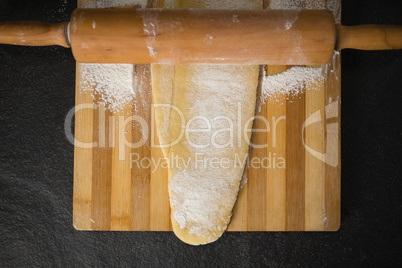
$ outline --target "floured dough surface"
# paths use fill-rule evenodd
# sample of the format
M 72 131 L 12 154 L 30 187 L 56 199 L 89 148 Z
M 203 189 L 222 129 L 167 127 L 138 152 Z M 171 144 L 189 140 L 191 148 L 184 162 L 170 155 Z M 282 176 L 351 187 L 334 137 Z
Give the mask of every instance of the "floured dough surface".
M 236 200 L 248 150 L 251 126 L 254 114 L 259 71 L 259 66 L 215 65 L 152 65 L 153 96 L 155 107 L 155 120 L 158 136 L 163 148 L 164 155 L 169 158 L 169 189 L 172 224 L 175 234 L 186 243 L 198 245 L 212 242 L 219 238 L 225 230 L 230 220 L 232 210 Z
M 184 242 L 195 245 L 210 243 L 218 239 L 227 228 L 237 196 L 249 145 L 250 132 L 246 132 L 251 128 L 255 110 L 256 94 L 259 72 L 259 66 L 217 65 L 152 65 L 153 100 L 154 104 L 172 104 L 173 107 L 159 107 L 155 109 L 155 118 L 157 133 L 161 144 L 171 144 L 162 149 L 165 157 L 169 157 L 169 180 L 168 184 L 171 209 L 171 219 L 174 232 Z M 201 8 L 224 9 L 263 9 L 263 0 L 164 0 L 164 8 Z

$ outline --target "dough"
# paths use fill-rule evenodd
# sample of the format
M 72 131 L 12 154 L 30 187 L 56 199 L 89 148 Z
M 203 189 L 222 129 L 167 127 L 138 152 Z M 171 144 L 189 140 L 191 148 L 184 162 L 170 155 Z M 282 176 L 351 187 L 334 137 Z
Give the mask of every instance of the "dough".
M 247 155 L 255 107 L 259 70 L 259 66 L 215 65 L 152 65 L 152 77 L 155 118 L 157 133 L 165 157 L 169 158 L 169 190 L 172 226 L 175 233 L 182 241 L 194 245 L 210 243 L 218 239 L 227 228 L 239 189 L 239 185 L 244 169 L 244 165 Z
M 186 243 L 196 245 L 209 243 L 218 239 L 227 228 L 237 197 L 249 146 L 250 132 L 255 111 L 256 93 L 260 66 L 218 65 L 152 65 L 153 100 L 154 104 L 168 104 L 174 107 L 155 107 L 155 123 L 160 143 L 164 145 L 171 144 L 161 149 L 165 157 L 169 157 L 168 185 L 170 199 L 172 227 L 176 236 Z M 202 8 L 225 9 L 263 9 L 263 0 L 211 0 L 207 1 L 195 0 L 165 0 L 164 8 Z

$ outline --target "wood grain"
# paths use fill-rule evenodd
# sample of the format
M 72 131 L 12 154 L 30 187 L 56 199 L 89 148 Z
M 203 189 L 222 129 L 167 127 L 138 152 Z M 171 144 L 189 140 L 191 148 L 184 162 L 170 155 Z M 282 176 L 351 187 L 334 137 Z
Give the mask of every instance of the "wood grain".
M 76 90 L 75 136 L 74 161 L 74 180 L 73 213 L 73 224 L 76 229 L 91 229 L 92 201 L 92 171 L 93 159 L 92 150 L 80 144 L 80 143 L 91 144 L 93 143 L 94 115 L 93 110 L 89 108 L 85 109 L 79 109 L 84 106 L 93 107 L 93 99 L 90 93 L 81 91 L 79 83 L 77 83 Z M 77 67 L 77 77 L 80 77 L 79 73 Z
M 285 168 L 272 168 L 245 170 L 248 181 L 240 191 L 228 231 L 336 231 L 340 225 L 340 63 L 340 55 L 336 53 L 330 63 L 324 66 L 313 66 L 322 70 L 326 77 L 322 83 L 309 82 L 301 89 L 303 93 L 295 96 L 280 95 L 268 98 L 257 113 L 261 118 L 255 122 L 255 129 L 263 129 L 267 131 L 254 133 L 253 142 L 259 144 L 267 143 L 268 147 L 252 150 L 250 157 L 268 158 L 283 157 L 285 161 Z M 131 148 L 120 144 L 121 140 L 133 143 L 144 137 L 140 126 L 135 122 L 129 122 L 130 116 L 140 116 L 151 126 L 152 116 L 150 109 L 152 103 L 149 65 L 136 65 L 133 75 L 142 89 L 137 99 L 137 110 L 133 109 L 135 103 L 130 103 L 119 112 L 112 113 L 99 106 L 96 99 L 89 92 L 83 92 L 80 87 L 81 75 L 77 67 L 75 130 L 75 144 L 73 216 L 74 228 L 81 230 L 128 230 L 167 231 L 171 230 L 169 199 L 167 188 L 167 170 L 152 165 L 146 168 L 138 168 L 131 162 L 134 153 L 144 158 L 163 158 L 162 150 L 151 146 L 152 128 L 148 133 L 148 142 L 138 148 Z M 283 65 L 265 66 L 266 75 L 274 75 L 292 67 Z M 318 113 L 321 119 L 305 127 L 305 121 Z M 164 1 L 148 1 L 148 7 L 161 7 Z M 96 142 L 96 146 L 91 149 L 91 142 Z M 305 146 L 317 152 L 312 154 Z M 159 139 L 154 136 L 156 145 Z M 79 2 L 79 7 L 85 1 Z
M 32 22 L 12 21 L 10 22 L 0 22 L 0 44 L 20 45 L 27 46 L 44 46 L 57 45 L 69 48 L 70 46 L 67 35 L 68 22 L 58 23 Z
M 331 59 L 335 44 L 336 29 L 332 14 L 326 10 L 211 10 L 197 9 L 110 9 L 106 10 L 98 9 L 76 9 L 71 16 L 70 31 L 72 52 L 76 60 L 83 63 L 131 63 L 148 64 L 152 63 L 169 64 L 217 63 L 222 64 L 325 64 Z
M 303 124 L 305 120 L 305 92 L 294 95 L 289 95 L 286 106 L 286 158 L 286 230 L 293 231 L 299 231 L 304 230 L 305 202 L 305 161 L 304 148 L 302 142 L 302 134 Z
M 274 231 L 285 230 L 286 226 L 286 175 L 286 167 L 282 168 L 277 168 L 275 167 L 267 170 L 267 201 L 266 199 L 267 209 L 266 229 Z M 268 147 L 267 154 L 271 153 L 273 155 L 286 159 L 286 139 L 287 135 L 286 130 L 286 108 L 287 98 L 286 94 L 280 94 L 275 97 L 268 97 L 264 106 L 267 106 L 267 120 L 272 123 L 271 131 L 268 134 L 267 141 Z M 266 66 L 266 71 L 267 75 L 274 75 L 287 70 L 287 66 Z
M 329 231 L 335 231 L 340 228 L 341 220 L 341 137 L 341 69 L 340 52 L 333 57 L 331 62 L 326 67 L 325 96 L 326 102 L 325 115 L 327 120 L 326 135 L 326 155 L 327 159 L 325 167 L 325 207 L 324 230 Z
M 305 150 L 305 229 L 309 231 L 321 230 L 324 228 L 325 206 L 325 158 L 321 159 L 318 159 Z M 306 93 L 306 110 L 305 117 L 308 118 L 312 116 L 318 111 L 321 115 L 324 111 L 325 103 L 325 83 L 320 83 L 314 84 L 318 81 L 312 81 L 306 85 L 307 90 Z M 320 121 L 305 128 L 305 144 L 320 153 L 325 152 L 325 121 Z
M 120 154 L 119 149 L 120 137 L 116 137 L 116 129 L 114 126 L 116 122 L 114 118 L 110 125 L 109 129 L 114 139 L 114 147 L 112 147 L 112 159 L 111 186 L 111 230 L 131 230 L 131 212 L 130 199 L 132 198 L 131 183 L 131 177 L 130 161 L 121 161 L 119 155 Z M 120 119 L 127 111 L 131 111 L 128 105 L 120 112 L 114 114 Z M 133 132 L 132 128 L 128 128 L 127 136 Z M 129 155 L 126 153 L 125 159 L 129 159 Z M 112 144 L 108 145 L 112 146 Z
M 264 230 L 266 225 L 266 214 L 267 210 L 266 206 L 266 202 L 260 202 L 267 199 L 267 185 L 267 169 L 259 167 L 261 165 L 253 165 L 253 159 L 263 159 L 267 151 L 265 146 L 267 142 L 267 129 L 269 126 L 266 119 L 267 111 L 267 107 L 265 104 L 261 109 L 261 110 L 258 116 L 254 119 L 253 132 L 251 143 L 255 148 L 253 148 L 249 160 L 250 166 L 247 173 L 247 178 L 253 178 L 247 181 L 247 204 L 248 208 L 247 213 L 248 230 L 253 231 Z
M 398 49 L 402 49 L 402 26 L 398 25 L 366 25 L 350 26 L 338 25 L 338 35 L 336 47 L 337 50 L 348 48 L 363 50 L 379 50 Z

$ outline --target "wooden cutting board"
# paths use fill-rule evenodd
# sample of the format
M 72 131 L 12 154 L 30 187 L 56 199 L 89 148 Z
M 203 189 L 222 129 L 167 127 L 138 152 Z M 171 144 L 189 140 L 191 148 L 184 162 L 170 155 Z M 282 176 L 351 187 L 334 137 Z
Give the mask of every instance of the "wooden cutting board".
M 250 158 L 266 159 L 267 168 L 250 168 L 245 172 L 248 180 L 240 192 L 228 231 L 336 231 L 340 225 L 340 76 L 340 55 L 336 54 L 331 62 L 322 68 L 326 75 L 324 84 L 308 83 L 298 95 L 279 95 L 267 99 L 258 114 L 267 120 L 256 120 L 255 129 L 266 128 L 267 132 L 256 132 L 253 137 L 253 144 L 267 143 L 268 147 L 252 150 Z M 122 153 L 118 140 L 125 138 L 133 142 L 138 141 L 143 135 L 139 125 L 128 124 L 122 127 L 124 121 L 133 115 L 141 117 L 150 125 L 151 119 L 150 106 L 151 102 L 150 65 L 134 65 L 137 78 L 143 88 L 143 94 L 138 95 L 136 103 L 146 103 L 138 106 L 136 112 L 131 104 L 127 104 L 121 111 L 113 113 L 101 106 L 90 92 L 84 92 L 80 87 L 82 78 L 77 64 L 75 131 L 76 147 L 75 145 L 73 216 L 74 227 L 79 230 L 171 231 L 169 200 L 167 188 L 167 169 L 157 168 L 152 164 L 141 168 L 131 167 L 130 155 L 138 155 L 145 159 L 157 159 L 164 156 L 159 148 L 153 148 L 147 143 L 136 149 L 125 147 Z M 300 1 L 299 8 L 312 7 L 321 8 L 327 6 L 336 7 L 336 16 L 340 16 L 340 0 Z M 292 66 L 265 66 L 267 76 L 284 71 Z M 148 7 L 163 6 L 163 1 L 148 1 Z M 149 130 L 148 141 L 152 138 L 157 139 L 154 128 Z M 82 7 L 91 0 L 78 1 L 78 7 Z M 266 7 L 270 1 L 263 1 Z M 91 143 L 95 146 L 82 146 Z M 276 4 L 271 0 L 271 7 Z

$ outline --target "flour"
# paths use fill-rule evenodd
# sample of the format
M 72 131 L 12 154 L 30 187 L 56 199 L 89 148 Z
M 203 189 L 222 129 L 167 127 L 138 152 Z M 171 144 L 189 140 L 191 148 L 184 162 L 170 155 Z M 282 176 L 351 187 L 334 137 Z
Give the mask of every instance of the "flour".
M 330 10 L 333 14 L 335 19 L 335 23 L 339 24 L 341 20 L 340 12 L 342 7 L 340 7 L 341 1 L 337 0 L 318 1 L 308 0 L 270 0 L 268 7 L 270 9 L 293 9 L 302 10 L 311 9 L 320 10 L 325 9 Z
M 208 234 L 211 230 L 220 231 L 227 228 L 218 222 L 226 222 L 219 213 L 222 209 L 230 211 L 236 199 L 234 194 L 226 195 L 232 185 L 238 184 L 244 169 L 240 164 L 234 168 L 231 158 L 231 168 L 197 168 L 193 165 L 176 173 L 169 188 L 170 202 L 176 208 L 173 216 L 181 228 L 189 228 L 191 234 L 202 235 Z M 141 85 L 142 81 L 137 81 L 134 65 L 126 64 L 79 64 L 79 70 L 81 75 L 80 86 L 84 91 L 90 91 L 101 102 L 112 111 L 118 111 L 129 103 L 135 102 L 135 98 L 150 92 L 142 92 L 146 85 Z M 204 102 L 198 101 L 189 109 L 209 119 L 214 116 L 225 115 L 225 110 L 231 105 L 235 105 L 244 100 L 246 91 L 241 90 L 242 85 L 246 82 L 240 72 L 231 75 L 220 70 L 224 65 L 218 67 L 197 68 L 198 73 L 191 77 L 198 80 L 192 82 L 204 90 L 196 99 L 204 99 L 209 96 L 209 100 Z M 285 72 L 263 78 L 261 97 L 263 102 L 268 97 L 281 93 L 292 94 L 297 94 L 305 83 L 312 81 L 323 81 L 322 68 L 293 67 Z M 243 0 L 202 1 L 204 8 L 225 9 L 257 9 L 262 8 L 262 1 L 255 5 L 255 1 Z M 102 8 L 135 6 L 146 7 L 148 1 L 132 0 L 103 0 L 86 3 L 83 7 L 88 8 Z M 271 0 L 270 8 L 290 9 L 300 8 L 307 9 L 305 1 L 278 1 Z M 222 152 L 226 156 L 225 150 L 211 146 L 197 151 L 203 153 L 207 156 L 215 156 Z M 211 132 L 221 129 L 230 128 L 224 120 L 215 122 Z M 165 0 L 165 8 L 176 8 L 181 1 Z M 327 4 L 338 1 L 330 0 L 323 4 L 322 8 L 331 8 L 331 10 L 339 10 L 339 6 Z M 220 144 L 224 143 L 228 137 L 225 132 L 215 140 Z M 212 137 L 205 135 L 196 137 L 198 142 L 203 143 Z M 293 21 L 285 25 L 288 30 L 292 27 Z M 238 17 L 234 14 L 232 22 L 238 22 Z M 155 53 L 151 45 L 149 47 L 151 55 Z M 237 133 L 237 126 L 232 126 L 233 132 Z M 242 185 L 248 180 L 244 175 Z M 222 199 L 226 202 L 218 202 Z M 93 24 L 94 29 L 97 24 Z
M 133 69 L 133 65 L 123 64 L 81 64 L 78 67 L 86 73 L 82 75 L 83 80 L 89 79 L 86 83 L 82 80 L 81 87 L 84 91 L 92 91 L 94 96 L 98 96 L 102 103 L 112 111 L 117 111 L 121 109 L 130 102 L 135 100 L 136 91 L 135 84 L 136 78 Z M 292 79 L 288 77 L 288 84 L 283 81 L 278 81 L 278 79 L 286 79 L 281 75 L 277 77 L 268 77 L 264 79 L 262 99 L 284 91 L 294 93 L 305 83 L 305 78 L 310 75 L 313 80 L 317 75 L 318 70 L 308 69 L 304 70 L 292 68 L 290 72 L 292 76 L 296 74 L 299 76 Z M 267 8 L 274 9 L 330 9 L 334 14 L 336 20 L 340 21 L 339 6 L 339 1 L 333 0 L 322 2 L 318 2 L 302 0 L 285 0 L 287 1 L 272 0 Z M 201 1 L 204 8 L 224 9 L 256 9 L 261 8 L 255 1 L 245 0 L 234 1 L 230 0 L 217 1 L 211 0 Z M 103 0 L 99 1 L 93 1 L 84 3 L 83 8 L 100 8 L 123 7 L 136 6 L 144 8 L 148 5 L 146 0 Z M 165 7 L 172 8 L 178 7 L 178 1 L 172 0 L 165 0 Z M 152 46 L 148 46 L 151 56 L 155 57 L 156 52 Z M 288 22 L 285 28 L 291 29 L 293 22 Z M 232 20 L 237 21 L 238 19 L 235 14 Z M 93 22 L 93 29 L 97 25 Z M 285 85 L 280 89 L 277 87 Z
M 260 100 L 263 104 L 268 97 L 275 97 L 281 94 L 290 95 L 288 94 L 296 95 L 300 93 L 304 86 L 307 82 L 319 84 L 324 83 L 325 73 L 323 74 L 322 68 L 300 67 L 293 67 L 283 72 L 273 75 L 266 76 L 265 74 L 262 80 L 261 98 Z
M 176 174 L 174 179 L 170 185 L 170 190 L 177 198 L 171 199 L 171 205 L 175 207 L 173 216 L 181 228 L 188 228 L 191 234 L 207 236 L 210 232 L 218 232 L 223 231 L 227 228 L 218 222 L 225 221 L 224 216 L 219 212 L 222 212 L 222 207 L 233 205 L 236 199 L 236 195 L 224 196 L 229 189 L 230 185 L 227 180 L 223 179 L 228 177 L 227 170 L 219 169 L 189 169 Z M 218 200 L 226 201 L 223 203 Z
M 241 10 L 250 9 L 262 9 L 263 5 L 263 1 L 258 2 L 253 0 L 219 0 L 221 1 L 213 0 L 194 0 L 187 3 L 181 1 L 173 0 L 164 0 L 164 8 L 188 8 L 201 7 L 207 9 L 243 9 Z
M 248 181 L 248 178 L 245 173 L 244 173 L 240 182 L 240 185 L 239 187 L 241 190 Z
M 123 7 L 133 7 L 137 6 L 140 7 L 145 8 L 147 4 L 147 0 L 99 0 L 97 1 L 85 2 L 82 8 L 102 8 Z
M 264 76 L 262 83 L 262 87 L 260 104 L 263 104 L 268 97 L 273 97 L 283 94 L 289 95 L 290 94 L 295 95 L 299 94 L 307 82 L 320 84 L 323 83 L 327 75 L 328 64 L 321 67 L 322 68 L 298 67 L 294 67 L 276 75 Z M 330 10 L 333 14 L 335 19 L 335 23 L 339 24 L 341 19 L 340 8 L 340 0 L 315 1 L 311 0 L 271 0 L 267 8 L 270 9 L 285 9 L 298 10 L 315 9 L 320 10 L 325 9 Z M 287 30 L 291 28 L 294 22 L 289 21 L 286 25 Z M 335 51 L 334 58 L 336 59 L 337 54 Z
M 97 101 L 97 104 L 102 104 L 112 112 L 117 112 L 124 108 L 127 104 L 133 104 L 135 112 L 137 109 L 136 96 L 146 94 L 141 91 L 146 88 L 140 80 L 139 84 L 135 70 L 135 65 L 127 64 L 79 64 L 78 67 L 81 76 L 79 82 L 82 91 L 87 92 L 91 92 L 93 96 Z M 100 8 L 123 7 L 146 7 L 147 3 L 147 0 L 99 0 L 97 1 L 85 2 L 81 8 Z M 92 21 L 92 28 L 96 29 L 96 22 Z
M 210 144 L 202 148 L 191 149 L 192 153 L 200 153 L 208 157 L 220 158 L 230 156 L 231 168 L 210 168 L 197 167 L 193 164 L 187 169 L 174 173 L 169 188 L 170 203 L 174 208 L 173 216 L 181 229 L 188 228 L 190 234 L 206 237 L 212 235 L 216 240 L 226 228 L 231 216 L 226 213 L 231 211 L 236 200 L 240 181 L 244 169 L 242 165 L 233 166 L 234 148 L 220 148 Z M 212 120 L 218 116 L 230 118 L 232 123 L 239 121 L 240 127 L 244 125 L 234 112 L 240 102 L 246 106 L 252 89 L 246 87 L 250 72 L 249 66 L 205 65 L 198 65 L 190 70 L 188 85 L 195 88 L 188 92 L 186 102 L 189 106 L 189 117 L 200 115 L 211 123 L 211 132 L 203 133 L 193 133 L 193 137 L 198 145 L 208 143 L 212 138 L 211 134 L 223 129 L 231 129 L 235 135 L 239 133 L 237 124 L 231 125 L 225 120 Z M 189 6 L 183 6 L 184 1 L 170 0 L 164 0 L 164 8 L 190 8 L 199 7 L 213 9 L 263 9 L 263 1 L 243 0 L 215 0 L 191 1 Z M 216 144 L 224 144 L 231 138 L 230 133 L 226 131 L 216 136 Z M 203 128 L 201 119 L 191 127 L 196 128 Z M 233 23 L 239 22 L 239 18 L 234 14 Z M 206 41 L 213 40 L 213 36 L 207 36 Z M 254 111 L 254 104 L 250 112 Z
M 230 212 L 236 200 L 237 194 L 244 169 L 242 161 L 246 159 L 243 134 L 246 122 L 254 113 L 255 107 L 253 102 L 257 88 L 258 74 L 258 67 L 243 65 L 190 65 L 186 67 L 186 77 L 177 83 L 175 87 L 188 89 L 178 93 L 186 105 L 185 117 L 191 119 L 199 117 L 186 126 L 192 129 L 208 129 L 207 131 L 191 133 L 182 144 L 192 159 L 188 168 L 175 168 L 169 187 L 170 204 L 174 207 L 173 217 L 182 229 L 187 228 L 190 234 L 201 236 L 207 236 L 211 233 L 221 233 L 225 228 L 230 216 Z M 226 164 L 211 166 L 208 159 L 224 160 Z M 177 73 L 181 73 L 179 69 L 175 69 Z
M 134 65 L 128 64 L 80 64 L 78 68 L 81 76 L 79 82 L 81 89 L 85 92 L 90 91 L 93 95 L 94 99 L 97 99 L 99 103 L 105 105 L 111 112 L 117 112 L 136 97 L 136 77 L 133 69 Z
M 68 0 L 61 0 L 61 5 L 58 11 L 60 12 L 58 13 L 62 13 L 66 11 L 68 4 Z
M 235 0 L 237 1 L 229 0 L 222 0 L 218 1 L 214 0 L 205 0 L 204 3 L 204 7 L 208 9 L 240 9 L 244 10 L 249 9 L 261 9 L 263 4 L 262 0 L 261 3 L 251 0 Z

